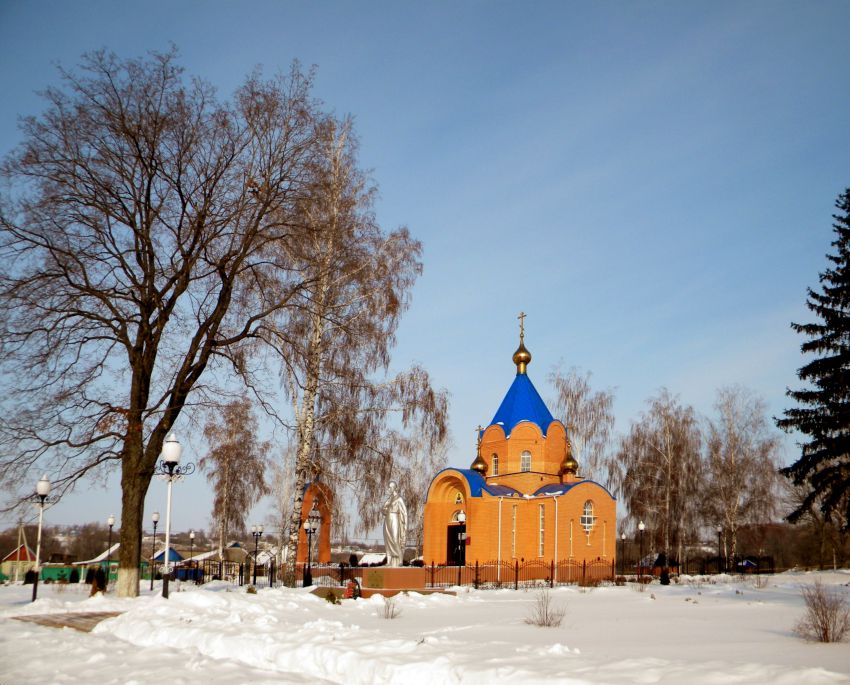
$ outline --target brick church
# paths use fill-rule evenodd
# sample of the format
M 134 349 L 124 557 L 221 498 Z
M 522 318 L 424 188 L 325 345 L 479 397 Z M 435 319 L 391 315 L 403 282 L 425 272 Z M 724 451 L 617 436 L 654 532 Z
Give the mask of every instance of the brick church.
M 477 455 L 469 468 L 446 468 L 437 474 L 430 485 L 425 506 L 423 561 L 427 564 L 455 565 L 493 562 L 614 561 L 616 550 L 616 501 L 604 485 L 580 477 L 580 466 L 573 456 L 565 424 L 554 418 L 526 373 L 532 357 L 524 345 L 524 333 L 521 326 L 519 347 L 512 358 L 516 368 L 516 376 L 488 426 L 479 432 Z

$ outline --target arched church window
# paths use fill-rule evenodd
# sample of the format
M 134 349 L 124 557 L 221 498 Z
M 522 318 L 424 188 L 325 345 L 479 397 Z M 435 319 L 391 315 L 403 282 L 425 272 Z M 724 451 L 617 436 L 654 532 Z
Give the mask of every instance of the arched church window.
M 463 499 L 462 495 L 459 491 L 456 495 L 455 500 L 455 505 L 459 505 L 463 503 Z
M 491 458 L 491 472 L 493 476 L 499 475 L 499 461 L 498 454 L 494 453 Z
M 594 509 L 592 501 L 589 500 L 584 503 L 583 511 L 580 522 L 585 531 L 585 533 L 589 535 L 595 523 L 596 518 L 594 514 Z
M 524 472 L 531 472 L 531 452 L 527 450 L 521 453 L 521 461 L 520 470 Z

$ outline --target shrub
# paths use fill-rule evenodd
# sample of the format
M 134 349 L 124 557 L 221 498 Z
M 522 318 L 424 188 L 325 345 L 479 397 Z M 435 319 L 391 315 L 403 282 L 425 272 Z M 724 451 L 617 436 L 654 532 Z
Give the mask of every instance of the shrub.
M 670 585 L 670 577 L 668 569 L 664 568 L 660 574 L 659 580 L 661 585 Z
M 257 594 L 257 589 L 252 585 L 251 585 L 247 587 L 246 592 L 248 594 Z
M 562 606 L 557 606 L 553 603 L 549 590 L 544 588 L 538 591 L 535 602 L 533 606 L 530 614 L 525 620 L 526 624 L 542 627 L 556 627 L 560 626 L 564 617 L 566 612 L 566 608 Z
M 840 642 L 850 631 L 850 603 L 847 598 L 841 594 L 839 590 L 825 587 L 819 579 L 814 584 L 802 587 L 801 592 L 806 610 L 804 615 L 794 628 L 794 632 L 804 639 L 826 643 L 833 642 Z
M 623 586 L 626 584 L 626 580 L 625 576 L 621 575 L 619 575 L 615 577 L 614 584 L 617 586 Z
M 378 613 L 378 618 L 391 619 L 397 618 L 401 614 L 401 610 L 396 605 L 396 601 L 394 597 L 385 597 L 381 608 Z

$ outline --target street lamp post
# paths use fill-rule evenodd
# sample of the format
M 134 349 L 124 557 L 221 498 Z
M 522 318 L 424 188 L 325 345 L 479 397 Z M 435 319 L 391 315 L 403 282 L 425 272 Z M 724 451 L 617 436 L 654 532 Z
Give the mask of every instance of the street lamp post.
M 314 500 L 313 505 L 304 523 L 304 528 L 308 538 L 308 554 L 307 565 L 304 572 L 302 585 L 305 587 L 312 585 L 312 558 L 311 554 L 312 546 L 312 537 L 318 530 L 321 523 L 321 516 L 316 506 L 316 501 Z
M 193 545 L 195 537 L 195 533 L 194 530 L 190 530 L 189 536 L 190 542 L 190 548 L 189 559 L 190 569 L 193 569 L 197 565 L 192 561 L 193 553 Z M 197 574 L 192 570 L 192 574 L 196 584 L 197 584 Z
M 153 528 L 153 532 L 152 549 L 150 567 L 150 590 L 152 593 L 153 589 L 155 572 L 155 547 L 156 531 L 160 516 L 159 512 L 153 512 L 152 516 Z
M 252 535 L 255 542 L 254 561 L 253 584 L 256 588 L 257 578 L 257 570 L 258 548 L 258 542 L 263 533 L 263 524 L 260 524 L 252 526 Z
M 105 591 L 108 591 L 111 568 L 111 544 L 113 527 L 115 523 L 115 519 L 114 515 L 110 515 L 107 521 L 109 529 L 107 556 L 106 585 Z
M 638 583 L 642 582 L 643 568 L 643 549 L 644 537 L 645 525 L 642 519 L 639 523 L 638 527 L 640 539 L 639 541 L 640 545 L 639 572 L 639 576 Z
M 623 575 L 625 574 L 625 552 L 626 536 L 625 532 L 621 532 L 621 553 L 620 574 Z
M 172 489 L 173 481 L 193 473 L 195 469 L 194 464 L 190 463 L 180 467 L 179 463 L 182 451 L 182 447 L 173 432 L 165 440 L 161 453 L 163 458 L 160 462 L 155 473 L 165 479 L 168 483 L 167 496 L 165 555 L 162 596 L 167 599 L 170 568 L 170 532 Z
M 721 568 L 722 558 L 722 544 L 721 540 L 722 532 L 722 525 L 717 525 L 716 530 L 718 538 L 718 575 L 722 572 Z
M 461 586 L 461 572 L 462 568 L 465 564 L 465 554 L 466 532 L 465 524 L 467 517 L 464 510 L 460 510 L 457 515 L 457 519 L 460 524 L 458 534 L 456 562 L 457 562 L 457 585 Z
M 40 573 L 40 550 L 42 534 L 43 514 L 45 504 L 52 485 L 45 474 L 38 482 L 36 486 L 36 495 L 39 505 L 39 516 L 36 553 L 35 576 L 33 586 L 32 599 L 33 603 L 37 597 L 37 590 Z

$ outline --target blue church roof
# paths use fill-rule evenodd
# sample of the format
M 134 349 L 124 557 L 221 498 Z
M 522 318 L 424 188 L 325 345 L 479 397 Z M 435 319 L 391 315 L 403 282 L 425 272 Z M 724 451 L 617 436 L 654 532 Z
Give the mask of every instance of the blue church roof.
M 497 424 L 502 426 L 508 437 L 515 426 L 522 421 L 529 421 L 536 424 L 545 435 L 554 418 L 550 412 L 526 373 L 518 373 L 515 378 L 492 420 L 489 425 Z
M 440 475 L 446 471 L 454 471 L 461 474 L 466 480 L 470 489 L 470 495 L 473 497 L 481 497 L 483 491 L 495 496 L 508 497 L 522 495 L 516 490 L 508 486 L 500 485 L 488 485 L 484 477 L 476 471 L 469 469 L 463 469 L 448 467 L 443 469 L 434 476 L 432 482 L 437 479 Z

